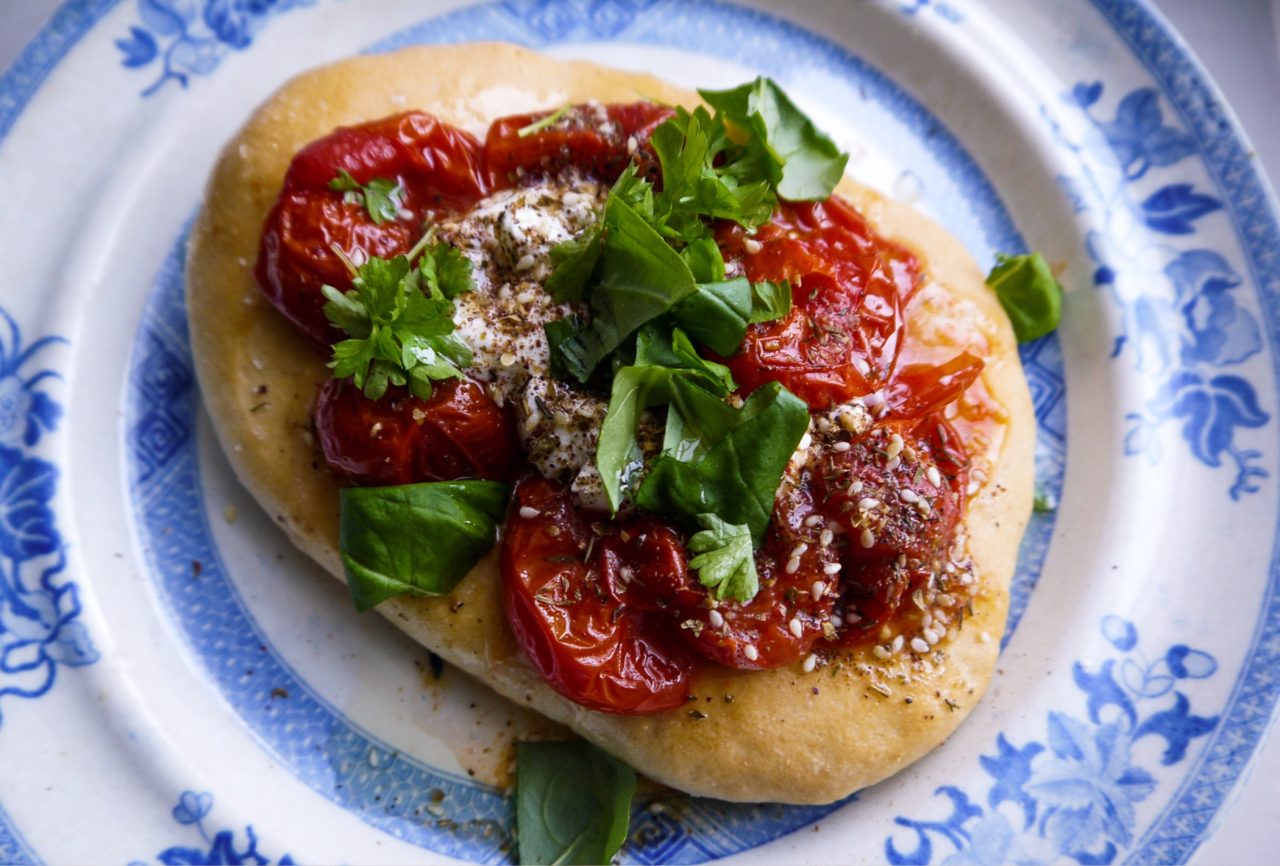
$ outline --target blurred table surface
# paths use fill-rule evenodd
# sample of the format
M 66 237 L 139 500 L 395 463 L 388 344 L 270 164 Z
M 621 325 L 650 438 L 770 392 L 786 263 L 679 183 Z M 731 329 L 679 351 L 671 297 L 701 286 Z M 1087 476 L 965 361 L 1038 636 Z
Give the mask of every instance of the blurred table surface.
M 1221 87 L 1254 146 L 1256 154 L 1271 179 L 1280 178 L 1280 0 L 1155 0 L 1155 5 L 1169 18 Z M 1268 840 L 1280 809 L 1280 738 L 1272 736 L 1254 765 L 1243 792 L 1208 842 L 1196 853 L 1195 862 L 1205 864 L 1238 864 L 1242 866 L 1271 866 L 1277 856 Z M 57 8 L 59 0 L 0 0 L 0 69 L 4 69 Z

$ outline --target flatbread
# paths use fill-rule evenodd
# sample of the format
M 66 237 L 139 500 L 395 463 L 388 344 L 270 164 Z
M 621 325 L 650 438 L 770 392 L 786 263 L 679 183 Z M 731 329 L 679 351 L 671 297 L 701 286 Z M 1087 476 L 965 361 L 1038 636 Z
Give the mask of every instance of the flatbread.
M 912 327 L 925 337 L 972 345 L 988 360 L 979 387 L 1003 419 L 992 442 L 984 444 L 987 477 L 968 505 L 968 542 L 979 583 L 973 611 L 957 634 L 926 662 L 904 652 L 885 662 L 864 650 L 808 675 L 799 666 L 746 674 L 709 666 L 695 680 L 690 708 L 635 718 L 589 711 L 552 691 L 526 662 L 504 619 L 497 550 L 483 560 L 447 598 L 393 598 L 378 610 L 423 645 L 512 700 L 563 723 L 654 779 L 694 794 L 736 801 L 827 803 L 898 771 L 940 744 L 972 710 L 991 677 L 1007 610 L 1008 586 L 1032 497 L 1034 418 L 1011 327 L 975 263 L 956 239 L 912 209 L 846 180 L 840 188 L 883 234 L 916 251 L 933 281 L 912 304 Z M 697 96 L 651 77 L 550 58 L 514 46 L 490 43 L 420 48 L 348 60 L 298 76 L 270 98 L 227 146 L 216 167 L 190 243 L 187 297 L 195 366 L 213 426 L 240 480 L 296 544 L 335 576 L 343 576 L 338 547 L 338 491 L 312 439 L 311 418 L 317 387 L 328 377 L 324 361 L 264 299 L 251 276 L 261 229 L 294 152 L 334 129 L 418 107 L 481 136 L 494 118 L 580 101 L 629 102 L 642 97 L 677 104 L 696 105 Z

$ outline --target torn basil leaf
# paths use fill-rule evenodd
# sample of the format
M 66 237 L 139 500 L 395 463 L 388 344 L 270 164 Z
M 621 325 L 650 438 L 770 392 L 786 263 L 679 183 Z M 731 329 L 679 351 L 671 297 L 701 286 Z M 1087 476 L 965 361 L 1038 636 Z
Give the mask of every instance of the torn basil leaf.
M 518 861 L 523 864 L 608 864 L 624 842 L 629 828 L 630 805 L 637 784 L 634 770 L 587 742 L 519 742 L 516 759 L 516 817 Z
M 1063 292 L 1047 262 L 1039 252 L 1014 256 L 997 253 L 997 263 L 988 276 L 986 282 L 993 290 L 1010 319 L 1018 342 L 1025 343 L 1046 335 L 1056 329 L 1060 321 Z
M 496 527 L 501 523 L 510 491 L 507 484 L 490 481 L 426 482 L 400 486 L 343 488 L 340 493 L 340 550 L 348 585 L 356 610 L 364 611 L 391 597 L 402 594 L 433 596 L 447 594 L 495 544 Z
M 738 410 L 706 391 L 677 377 L 671 381 L 672 398 L 663 450 L 636 491 L 635 500 L 638 506 L 655 513 L 695 519 L 699 514 L 712 513 L 731 524 L 744 524 L 749 527 L 754 545 L 760 545 L 772 514 L 775 496 L 783 472 L 810 423 L 807 405 L 776 382 L 767 383 L 752 393 Z
M 766 170 L 780 197 L 789 200 L 819 200 L 827 198 L 841 179 L 848 157 L 800 111 L 780 87 L 769 78 L 759 77 L 754 81 L 726 91 L 699 90 L 700 95 L 722 115 L 742 128 L 752 136 L 745 146 L 753 159 Z

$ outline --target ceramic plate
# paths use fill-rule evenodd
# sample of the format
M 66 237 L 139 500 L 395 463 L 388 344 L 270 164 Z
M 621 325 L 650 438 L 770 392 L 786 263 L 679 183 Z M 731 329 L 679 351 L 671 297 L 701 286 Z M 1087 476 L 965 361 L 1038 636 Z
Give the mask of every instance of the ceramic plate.
M 728 86 L 760 72 L 774 76 L 850 153 L 855 175 L 939 218 L 985 266 L 1000 251 L 1043 250 L 1070 291 L 1060 334 L 1023 348 L 1039 424 L 1037 479 L 1042 504 L 1024 539 L 1003 655 L 990 693 L 955 737 L 899 776 L 829 807 L 736 806 L 646 788 L 637 799 L 623 861 L 689 863 L 729 856 L 743 862 L 1042 863 L 1186 860 L 1212 830 L 1271 718 L 1279 687 L 1280 613 L 1275 596 L 1279 239 L 1274 202 L 1219 95 L 1167 25 L 1136 0 L 838 2 L 769 7 L 669 0 L 521 0 L 473 5 L 415 0 L 70 0 L 0 82 L 0 252 L 0 669 L 0 862 L 502 862 L 511 859 L 510 738 L 548 727 L 439 665 L 378 617 L 353 614 L 342 588 L 301 557 L 237 484 L 210 433 L 193 378 L 183 304 L 182 264 L 186 232 L 217 150 L 257 103 L 293 72 L 334 58 L 417 43 L 501 39 L 662 75 L 682 85 Z

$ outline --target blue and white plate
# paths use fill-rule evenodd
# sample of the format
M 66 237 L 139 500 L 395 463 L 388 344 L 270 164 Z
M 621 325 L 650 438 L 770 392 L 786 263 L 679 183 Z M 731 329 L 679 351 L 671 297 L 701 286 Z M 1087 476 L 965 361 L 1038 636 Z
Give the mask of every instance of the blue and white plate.
M 1042 503 L 1024 540 L 1009 631 L 993 689 L 959 734 L 899 776 L 831 807 L 734 806 L 651 789 L 638 798 L 623 861 L 689 863 L 735 855 L 740 862 L 1045 863 L 1187 860 L 1211 831 L 1262 737 L 1280 695 L 1280 613 L 1275 586 L 1280 239 L 1274 202 L 1217 92 L 1159 17 L 1138 0 L 809 2 L 784 8 L 676 0 L 515 0 L 475 5 L 404 0 L 69 0 L 0 82 L 0 517 L 0 862 L 275 863 L 505 861 L 511 857 L 511 805 L 503 790 L 510 738 L 548 726 L 445 669 L 378 617 L 354 615 L 341 587 L 297 554 L 234 480 L 209 431 L 192 375 L 183 304 L 183 239 L 219 145 L 287 75 L 333 58 L 416 43 L 501 39 L 659 74 L 685 85 L 730 85 L 761 71 L 776 78 L 852 153 L 851 172 L 942 220 L 984 265 L 999 251 L 1041 250 L 1062 269 L 1069 296 L 1061 332 L 1023 351 L 1040 425 L 1037 471 Z

